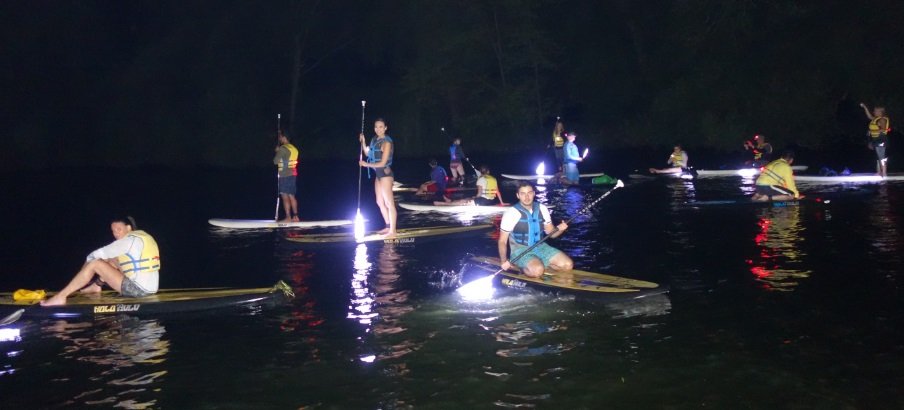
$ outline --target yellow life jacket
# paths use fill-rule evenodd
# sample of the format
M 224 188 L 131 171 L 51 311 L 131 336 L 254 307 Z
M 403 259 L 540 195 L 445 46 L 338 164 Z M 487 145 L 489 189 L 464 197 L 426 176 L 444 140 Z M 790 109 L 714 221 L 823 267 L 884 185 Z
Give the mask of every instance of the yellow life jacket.
M 495 199 L 498 188 L 498 184 L 496 178 L 491 175 L 485 175 L 487 174 L 481 176 L 486 179 L 486 186 L 482 194 L 482 197 L 490 200 Z
M 888 134 L 890 131 L 890 120 L 886 117 L 876 117 L 870 121 L 868 129 L 869 135 L 870 137 L 875 138 L 879 137 L 880 134 Z M 880 129 L 878 122 L 883 119 L 886 120 L 885 127 L 884 129 Z
M 278 164 L 278 172 L 282 173 L 285 167 L 294 171 L 297 168 L 299 153 L 298 149 L 293 145 L 291 143 L 287 143 L 282 146 L 289 151 L 289 157 L 287 165 L 282 160 Z M 295 175 L 295 172 L 292 173 Z
M 676 167 L 682 167 L 682 168 L 686 167 L 685 151 L 681 151 L 678 153 L 674 153 L 673 151 L 672 158 L 672 165 Z
M 553 136 L 554 147 L 557 148 L 562 148 L 564 145 L 565 140 L 561 134 L 555 131 L 554 130 L 552 138 Z
M 143 248 L 141 254 L 138 259 L 134 259 L 128 253 L 117 257 L 119 263 L 120 269 L 125 276 L 131 279 L 136 273 L 155 272 L 160 270 L 160 264 L 159 249 L 155 240 L 143 230 L 134 230 L 126 236 L 140 238 L 143 242 Z

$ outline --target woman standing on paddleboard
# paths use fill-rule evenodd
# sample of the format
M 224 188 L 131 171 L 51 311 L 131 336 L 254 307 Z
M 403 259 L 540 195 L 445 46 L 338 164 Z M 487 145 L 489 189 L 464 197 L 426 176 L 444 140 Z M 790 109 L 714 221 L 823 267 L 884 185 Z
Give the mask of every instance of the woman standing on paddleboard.
M 367 160 L 359 160 L 359 165 L 373 170 L 376 176 L 374 185 L 376 201 L 386 224 L 385 228 L 377 232 L 392 238 L 396 233 L 397 211 L 394 204 L 393 189 L 394 176 L 391 169 L 394 147 L 393 139 L 385 132 L 389 129 L 383 118 L 377 118 L 374 123 L 374 129 L 375 135 L 371 140 L 369 145 L 365 145 L 365 137 L 362 132 L 359 136 L 362 152 L 367 156 Z

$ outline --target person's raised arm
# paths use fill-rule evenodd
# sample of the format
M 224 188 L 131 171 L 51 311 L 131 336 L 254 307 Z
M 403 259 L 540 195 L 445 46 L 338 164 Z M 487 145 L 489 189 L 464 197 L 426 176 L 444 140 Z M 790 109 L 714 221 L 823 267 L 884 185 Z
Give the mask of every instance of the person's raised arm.
M 860 107 L 864 110 L 865 115 L 869 118 L 868 119 L 872 120 L 875 118 L 871 113 L 865 103 L 860 103 Z

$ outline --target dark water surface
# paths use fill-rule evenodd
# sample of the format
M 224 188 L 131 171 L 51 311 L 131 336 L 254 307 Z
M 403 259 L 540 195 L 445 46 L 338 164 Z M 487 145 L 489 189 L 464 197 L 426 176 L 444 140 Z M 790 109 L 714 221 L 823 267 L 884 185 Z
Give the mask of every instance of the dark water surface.
M 161 287 L 268 286 L 283 278 L 298 295 L 289 307 L 150 317 L 118 316 L 95 320 L 21 320 L 12 327 L 19 335 L 0 343 L 0 408 L 340 409 L 461 408 L 794 408 L 851 409 L 904 408 L 904 341 L 901 278 L 904 219 L 904 184 L 879 184 L 874 195 L 780 208 L 732 206 L 694 208 L 682 205 L 688 201 L 737 198 L 750 190 L 750 181 L 723 179 L 633 181 L 574 221 L 567 234 L 551 243 L 571 254 L 580 268 L 669 284 L 671 294 L 631 303 L 605 304 L 546 294 L 502 293 L 486 302 L 466 302 L 453 291 L 461 284 L 460 260 L 468 254 L 495 255 L 495 240 L 485 235 L 408 245 L 368 245 L 307 249 L 285 240 L 286 231 L 233 231 L 207 226 L 207 218 L 271 218 L 276 184 L 270 169 L 236 171 L 72 171 L 2 174 L 5 196 L 0 207 L 8 221 L 0 239 L 0 284 L 4 290 L 63 287 L 90 251 L 110 241 L 108 222 L 113 213 L 128 212 L 160 241 L 163 264 Z M 303 219 L 339 219 L 353 216 L 357 197 L 356 170 L 333 172 L 329 162 L 303 169 L 300 199 Z M 554 219 L 569 217 L 606 191 L 588 188 L 544 191 L 542 201 L 555 206 Z M 475 223 L 475 219 L 400 211 L 400 226 Z M 429 169 L 419 162 L 398 165 L 403 182 L 421 182 Z M 371 221 L 379 221 L 369 180 L 365 180 L 360 207 Z M 514 202 L 511 186 L 505 185 L 504 198 Z

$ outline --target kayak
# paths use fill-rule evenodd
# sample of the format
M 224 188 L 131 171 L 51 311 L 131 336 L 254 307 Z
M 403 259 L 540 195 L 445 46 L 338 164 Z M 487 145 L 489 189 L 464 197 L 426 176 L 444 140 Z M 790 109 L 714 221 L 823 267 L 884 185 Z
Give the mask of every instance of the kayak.
M 817 184 L 818 183 L 828 184 L 835 183 L 867 183 L 889 181 L 904 181 L 904 174 L 892 174 L 885 177 L 884 178 L 875 174 L 851 174 L 849 175 L 823 176 L 815 175 L 795 175 L 795 181 Z
M 538 278 L 530 278 L 517 271 L 501 271 L 495 275 L 495 280 L 498 285 L 518 290 L 526 290 L 533 289 L 548 292 L 568 293 L 583 298 L 614 300 L 637 299 L 668 292 L 668 287 L 655 283 L 612 275 L 576 270 L 556 273 L 548 271 Z M 471 267 L 491 275 L 499 270 L 499 258 L 478 256 L 469 259 Z
M 284 281 L 279 281 L 273 287 L 244 289 L 230 288 L 162 289 L 150 296 L 135 298 L 125 297 L 114 291 L 105 291 L 98 295 L 74 294 L 68 298 L 65 306 L 41 307 L 37 301 L 15 301 L 11 292 L 0 293 L 0 326 L 12 323 L 20 317 L 33 318 L 65 318 L 113 315 L 123 313 L 139 315 L 173 314 L 205 310 L 252 306 L 275 305 L 294 298 L 293 290 Z
M 700 169 L 696 170 L 698 177 L 717 177 L 734 176 L 751 177 L 759 174 L 761 170 L 760 168 L 754 168 L 749 168 L 716 170 L 710 170 Z M 793 171 L 801 172 L 807 170 L 809 166 L 803 165 L 793 165 L 791 167 Z
M 348 232 L 342 233 L 302 235 L 286 238 L 290 241 L 302 244 L 314 245 L 321 244 L 351 244 L 369 242 L 392 244 L 413 244 L 447 235 L 472 234 L 495 227 L 491 224 L 480 224 L 467 226 L 442 226 L 411 228 L 398 229 L 395 238 L 387 238 L 383 235 L 372 233 L 365 235 L 361 240 L 356 240 L 353 233 Z
M 311 221 L 289 222 L 281 222 L 273 220 L 226 219 L 209 219 L 208 221 L 211 225 L 219 227 L 237 229 L 283 228 L 304 228 L 327 227 L 331 227 L 349 225 L 353 224 L 353 220 L 329 220 Z
M 511 179 L 520 180 L 527 180 L 548 179 L 552 179 L 556 178 L 556 175 L 551 175 L 547 174 L 541 175 L 528 175 L 506 174 L 502 173 L 501 176 Z M 582 178 L 590 178 L 605 175 L 605 173 L 600 172 L 598 173 L 584 173 L 578 174 Z
M 428 211 L 448 213 L 462 213 L 486 215 L 496 214 L 505 212 L 512 204 L 498 205 L 445 205 L 439 201 L 433 204 L 398 203 L 399 207 L 413 211 Z

